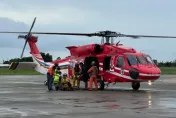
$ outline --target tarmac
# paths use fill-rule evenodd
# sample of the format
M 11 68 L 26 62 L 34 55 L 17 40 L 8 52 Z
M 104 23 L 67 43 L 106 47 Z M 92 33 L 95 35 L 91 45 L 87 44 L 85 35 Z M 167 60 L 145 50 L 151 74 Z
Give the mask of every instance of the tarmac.
M 88 91 L 84 90 L 70 91 L 55 91 L 49 92 L 44 84 L 46 77 L 42 75 L 37 76 L 0 76 L 0 113 L 0 118 L 63 118 L 124 118 L 167 118 L 176 117 L 176 75 L 163 75 L 159 80 L 154 82 L 152 85 L 148 85 L 148 83 L 142 83 L 139 91 L 133 91 L 130 83 L 118 83 L 115 85 L 111 85 L 103 91 Z

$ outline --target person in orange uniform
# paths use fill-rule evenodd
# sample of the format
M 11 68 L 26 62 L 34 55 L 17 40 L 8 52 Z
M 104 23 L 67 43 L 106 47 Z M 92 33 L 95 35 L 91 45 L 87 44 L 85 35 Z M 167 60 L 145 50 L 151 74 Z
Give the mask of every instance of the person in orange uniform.
M 50 66 L 47 73 L 47 77 L 48 89 L 49 91 L 53 90 L 52 86 L 53 82 L 54 77 L 53 79 L 54 72 L 56 68 L 57 66 L 58 68 L 58 64 L 56 62 L 55 64 Z
M 92 86 L 93 82 L 94 82 L 96 90 L 98 90 L 97 75 L 98 77 L 98 69 L 96 65 L 95 67 L 95 61 L 94 61 L 91 63 L 92 67 L 88 70 L 89 76 L 90 74 L 89 86 L 89 90 L 92 91 Z

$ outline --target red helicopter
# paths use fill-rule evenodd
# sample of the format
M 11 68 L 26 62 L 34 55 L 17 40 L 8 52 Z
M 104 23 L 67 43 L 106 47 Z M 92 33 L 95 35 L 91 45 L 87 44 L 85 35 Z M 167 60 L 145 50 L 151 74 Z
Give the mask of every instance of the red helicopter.
M 138 38 L 142 37 L 153 38 L 176 38 L 171 36 L 158 36 L 136 35 L 130 35 L 109 31 L 102 31 L 94 33 L 61 33 L 39 32 L 31 32 L 32 29 L 37 18 L 35 18 L 29 31 L 30 32 L 0 32 L 1 33 L 22 33 L 28 35 L 19 35 L 18 38 L 25 38 L 25 43 L 24 47 L 22 51 L 21 58 L 22 58 L 25 47 L 28 42 L 30 49 L 30 53 L 32 56 L 33 60 L 36 65 L 35 70 L 45 75 L 49 66 L 55 63 L 58 63 L 61 69 L 62 73 L 67 73 L 72 78 L 72 70 L 74 67 L 75 63 L 83 62 L 87 71 L 90 67 L 92 61 L 95 61 L 99 70 L 99 89 L 103 90 L 105 88 L 105 84 L 120 82 L 128 82 L 132 83 L 133 90 L 138 90 L 140 87 L 140 82 L 152 82 L 160 78 L 161 72 L 159 68 L 155 64 L 150 56 L 150 55 L 138 52 L 133 48 L 124 46 L 118 43 L 114 44 L 114 37 L 125 37 Z M 44 61 L 36 44 L 38 37 L 31 35 L 33 34 L 37 34 L 58 35 L 65 35 L 84 36 L 91 37 L 95 36 L 102 37 L 101 44 L 91 44 L 80 46 L 70 46 L 66 47 L 70 52 L 71 55 L 63 59 L 53 61 L 48 63 Z M 10 69 L 16 69 L 26 63 L 19 62 L 11 64 Z

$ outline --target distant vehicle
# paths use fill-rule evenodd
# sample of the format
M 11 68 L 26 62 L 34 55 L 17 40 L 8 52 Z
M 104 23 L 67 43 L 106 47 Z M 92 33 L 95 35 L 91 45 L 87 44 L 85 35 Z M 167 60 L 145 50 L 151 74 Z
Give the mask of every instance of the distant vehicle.
M 138 38 L 142 37 L 153 38 L 176 38 L 171 36 L 157 36 L 135 35 L 130 35 L 109 31 L 103 31 L 95 33 L 61 33 L 39 32 L 31 32 L 35 22 L 36 18 L 35 18 L 29 32 L 0 32 L 1 33 L 24 33 L 28 35 L 19 35 L 18 38 L 25 38 L 25 44 L 21 56 L 22 57 L 26 45 L 28 42 L 30 49 L 30 53 L 33 59 L 36 64 L 35 70 L 46 75 L 48 67 L 55 63 L 58 63 L 61 69 L 62 73 L 67 73 L 72 78 L 72 70 L 74 67 L 75 63 L 83 62 L 87 71 L 91 65 L 90 65 L 92 61 L 96 61 L 99 69 L 99 86 L 102 91 L 105 87 L 105 84 L 120 82 L 131 82 L 133 90 L 138 90 L 140 87 L 140 82 L 151 82 L 156 80 L 160 77 L 161 73 L 160 69 L 153 62 L 151 57 L 147 54 L 142 53 L 138 52 L 133 48 L 124 46 L 118 42 L 118 43 L 114 44 L 114 39 L 112 38 L 119 37 L 125 37 Z M 53 61 L 49 63 L 45 62 L 40 54 L 40 52 L 36 45 L 37 39 L 39 38 L 31 34 L 36 34 L 59 35 L 67 35 L 82 36 L 86 36 L 90 37 L 95 36 L 102 37 L 101 44 L 91 44 L 80 46 L 70 46 L 66 47 L 70 52 L 70 56 L 63 59 Z M 10 68 L 17 68 L 21 63 L 12 63 Z

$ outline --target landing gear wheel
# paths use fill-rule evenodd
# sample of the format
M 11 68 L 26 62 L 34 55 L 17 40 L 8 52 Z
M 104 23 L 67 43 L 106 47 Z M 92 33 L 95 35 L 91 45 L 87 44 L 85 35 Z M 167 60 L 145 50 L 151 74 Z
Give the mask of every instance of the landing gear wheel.
M 98 89 L 100 90 L 104 90 L 104 87 L 105 85 L 103 80 L 98 80 Z
M 132 87 L 134 91 L 135 89 L 135 91 L 139 89 L 140 87 L 140 82 L 132 82 Z
M 45 82 L 44 80 L 44 85 L 47 86 L 48 82 L 47 84 L 47 79 Z
M 55 90 L 58 91 L 59 89 L 59 87 L 55 87 Z

